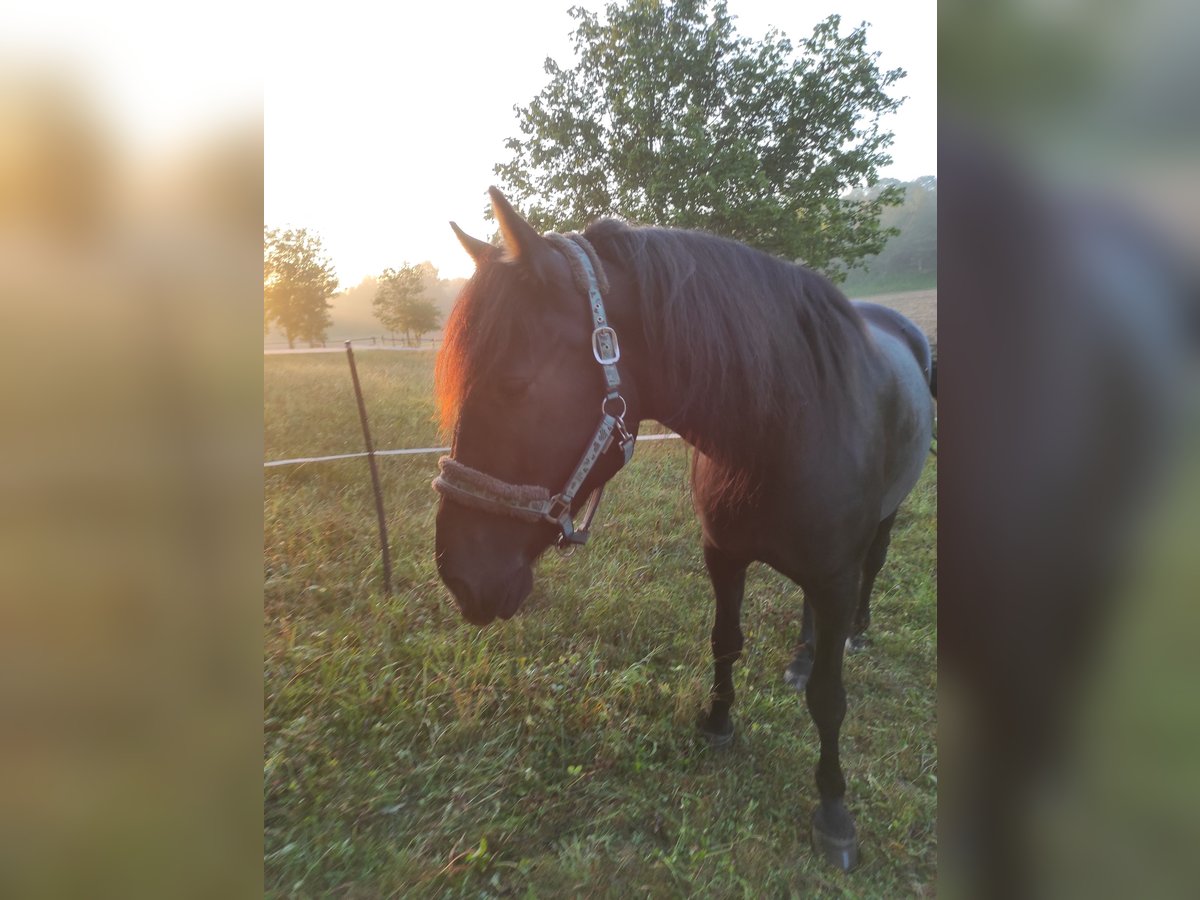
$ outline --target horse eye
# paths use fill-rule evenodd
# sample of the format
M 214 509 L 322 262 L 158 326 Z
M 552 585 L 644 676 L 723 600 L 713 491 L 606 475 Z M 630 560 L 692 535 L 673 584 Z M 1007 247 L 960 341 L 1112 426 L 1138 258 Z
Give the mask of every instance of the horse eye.
M 510 375 L 497 378 L 495 382 L 495 389 L 501 397 L 512 400 L 519 399 L 528 389 L 532 380 L 524 376 Z

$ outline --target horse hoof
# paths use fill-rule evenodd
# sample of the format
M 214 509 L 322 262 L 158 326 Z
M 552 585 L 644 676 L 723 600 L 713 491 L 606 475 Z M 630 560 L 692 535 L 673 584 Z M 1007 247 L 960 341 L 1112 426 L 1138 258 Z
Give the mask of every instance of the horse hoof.
M 859 633 L 848 638 L 846 644 L 846 651 L 853 653 L 860 652 L 867 649 L 869 645 L 869 639 L 865 633 Z
M 850 872 L 859 862 L 858 844 L 853 825 L 849 826 L 849 836 L 839 836 L 831 833 L 823 828 L 821 822 L 821 811 L 819 808 L 812 818 L 812 842 L 814 851 L 828 864 L 844 872 Z
M 714 751 L 722 751 L 726 750 L 732 746 L 734 738 L 734 733 L 731 729 L 730 733 L 720 734 L 709 732 L 705 732 L 705 736 L 708 742 L 709 748 Z
M 784 676 L 784 680 L 786 684 L 790 686 L 798 692 L 804 693 L 812 667 L 804 670 L 799 670 L 790 665 L 785 669 Z
M 727 731 L 715 731 L 708 724 L 706 718 L 702 717 L 697 724 L 700 733 L 707 743 L 709 748 L 714 751 L 722 751 L 728 749 L 733 743 L 735 732 L 731 722 Z

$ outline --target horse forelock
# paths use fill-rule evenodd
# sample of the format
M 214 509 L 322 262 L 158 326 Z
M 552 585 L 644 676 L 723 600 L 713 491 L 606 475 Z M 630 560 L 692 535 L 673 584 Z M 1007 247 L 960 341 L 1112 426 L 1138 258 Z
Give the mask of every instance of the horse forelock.
M 469 393 L 503 355 L 511 351 L 514 340 L 523 329 L 529 329 L 527 304 L 517 302 L 515 287 L 521 278 L 518 265 L 505 259 L 482 263 L 461 291 L 448 317 L 442 343 L 435 363 L 435 389 L 440 427 L 445 434 L 453 433 Z

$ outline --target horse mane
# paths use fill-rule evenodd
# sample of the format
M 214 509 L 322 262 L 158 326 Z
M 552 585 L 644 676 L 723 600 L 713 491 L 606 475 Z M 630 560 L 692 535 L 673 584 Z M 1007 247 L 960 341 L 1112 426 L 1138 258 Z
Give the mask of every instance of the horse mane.
M 736 242 L 695 231 L 629 225 L 607 218 L 591 224 L 584 233 L 607 268 L 625 270 L 634 282 L 647 347 L 660 356 L 657 367 L 666 380 L 661 393 L 675 404 L 662 418 L 688 426 L 703 423 L 697 433 L 685 435 L 706 455 L 740 469 L 763 457 L 763 445 L 787 423 L 812 412 L 824 436 L 856 412 L 854 382 L 869 339 L 861 318 L 838 289 L 821 275 Z M 451 433 L 472 386 L 485 378 L 496 361 L 535 344 L 538 305 L 516 302 L 530 287 L 518 265 L 498 259 L 480 266 L 464 287 L 448 319 L 435 370 L 435 386 L 442 430 Z
M 662 396 L 670 397 L 676 408 L 663 416 L 687 424 L 704 423 L 692 442 L 709 457 L 744 468 L 750 460 L 764 458 L 762 441 L 771 439 L 785 424 L 811 412 L 825 435 L 858 413 L 855 390 L 860 361 L 870 357 L 865 324 L 844 295 L 824 276 L 734 241 L 695 231 L 633 226 L 608 218 L 594 223 L 584 233 L 606 265 L 622 267 L 632 278 L 638 293 L 647 347 L 662 358 L 657 367 L 667 380 Z

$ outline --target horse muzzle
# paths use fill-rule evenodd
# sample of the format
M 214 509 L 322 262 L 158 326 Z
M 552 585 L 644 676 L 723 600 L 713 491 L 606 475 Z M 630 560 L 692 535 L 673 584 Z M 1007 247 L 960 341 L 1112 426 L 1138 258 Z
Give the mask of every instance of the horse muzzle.
M 443 582 L 449 590 L 464 619 L 475 626 L 485 626 L 497 618 L 508 620 L 515 614 L 532 589 L 532 568 L 526 565 L 519 568 L 506 577 L 477 583 L 472 578 L 448 573 L 439 567 Z

